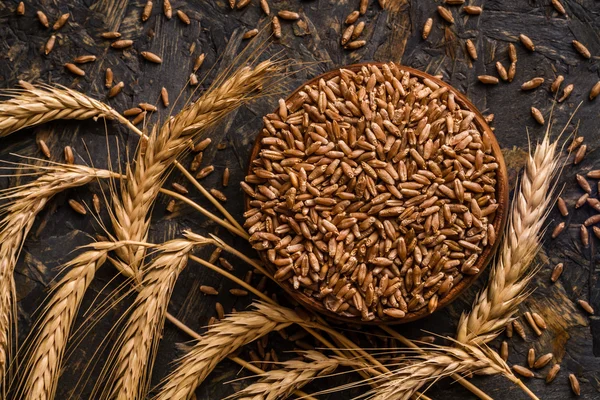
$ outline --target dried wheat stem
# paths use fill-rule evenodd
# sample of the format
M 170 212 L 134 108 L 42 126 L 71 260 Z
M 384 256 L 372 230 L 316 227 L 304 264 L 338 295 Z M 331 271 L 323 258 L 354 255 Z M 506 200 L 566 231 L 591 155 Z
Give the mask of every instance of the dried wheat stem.
M 213 241 L 188 231 L 184 233 L 185 238 L 168 241 L 157 248 L 159 255 L 146 267 L 140 289 L 132 306 L 133 311 L 127 321 L 125 331 L 119 339 L 120 346 L 114 349 L 118 351 L 116 355 L 109 386 L 104 392 L 108 398 L 112 398 L 132 400 L 145 398 L 148 389 L 154 358 L 162 331 L 166 312 L 174 286 L 180 273 L 187 264 L 189 254 L 195 246 L 204 245 Z
M 532 277 L 529 267 L 540 246 L 541 233 L 546 219 L 548 207 L 552 200 L 552 179 L 558 168 L 557 142 L 551 142 L 547 132 L 542 142 L 537 145 L 534 153 L 529 155 L 520 186 L 512 202 L 512 208 L 509 215 L 509 221 L 498 257 L 489 276 L 487 287 L 476 298 L 470 312 L 462 315 L 457 330 L 457 340 L 462 343 L 482 344 L 491 341 L 511 319 L 520 303 L 526 295 L 524 290 Z
M 243 230 L 241 231 L 236 227 L 218 217 L 202 207 L 187 197 L 173 191 L 161 187 L 160 192 L 182 201 L 198 211 L 205 216 L 209 218 L 230 231 L 231 232 L 241 237 L 247 236 L 247 233 Z
M 69 272 L 53 287 L 53 295 L 44 306 L 42 317 L 36 323 L 36 328 L 31 331 L 36 333 L 31 340 L 31 348 L 27 353 L 27 358 L 24 375 L 26 379 L 22 390 L 18 391 L 27 399 L 50 399 L 54 398 L 62 361 L 69 336 L 83 297 L 96 272 L 104 263 L 109 252 L 127 243 L 111 242 L 98 242 L 85 247 L 92 249 L 81 254 L 64 266 Z
M 172 163 L 186 178 L 194 186 L 225 216 L 227 220 L 237 228 L 235 231 L 229 230 L 247 240 L 249 236 L 237 221 L 212 195 L 209 191 L 207 191 L 189 171 L 176 160 Z M 119 114 L 119 121 L 120 121 L 127 126 L 141 137 L 147 139 L 148 137 L 128 120 Z M 222 220 L 205 210 L 200 208 L 195 208 L 200 212 L 211 219 L 220 224 L 222 224 Z
M 146 142 L 145 151 L 139 151 L 136 160 L 135 171 L 128 168 L 127 177 L 121 199 L 114 197 L 114 211 L 113 226 L 118 240 L 146 241 L 149 224 L 148 215 L 160 188 L 172 165 L 189 147 L 189 142 L 243 103 L 252 98 L 253 94 L 271 78 L 276 69 L 272 62 L 266 60 L 253 68 L 245 67 L 234 72 L 232 76 L 209 90 L 193 103 L 163 124 L 159 130 L 155 129 Z M 139 267 L 144 255 L 143 248 L 131 247 L 118 252 L 119 257 L 131 266 L 135 273 L 139 276 Z M 193 125 L 197 128 L 190 130 L 186 128 Z
M 229 221 L 235 226 L 236 226 L 241 233 L 240 236 L 248 241 L 249 236 L 244 229 L 230 213 L 218 202 L 210 192 L 205 189 L 188 171 L 177 162 L 176 165 L 188 180 L 225 216 L 225 218 Z
M 271 298 L 245 282 L 234 275 L 211 263 L 203 259 L 191 254 L 190 259 L 218 273 L 244 288 L 246 290 L 250 292 L 255 295 L 263 301 L 270 304 L 276 304 Z
M 6 136 L 18 130 L 58 119 L 75 119 L 82 120 L 101 117 L 112 119 L 116 113 L 111 107 L 74 90 L 61 86 L 38 85 L 25 89 L 13 89 L 0 91 L 0 95 L 12 96 L 10 99 L 0 102 L 0 137 Z
M 273 331 L 284 328 L 294 323 L 302 325 L 307 325 L 294 311 L 279 306 L 269 305 L 263 303 L 254 303 L 253 309 L 249 311 L 239 312 L 228 316 L 216 324 L 209 327 L 209 329 L 179 361 L 176 369 L 164 381 L 155 399 L 165 400 L 178 399 L 190 399 L 196 388 L 214 368 L 220 361 L 242 346 L 255 340 Z
M 300 388 L 309 383 L 317 377 L 329 375 L 335 371 L 337 367 L 343 364 L 345 361 L 337 358 L 331 358 L 317 351 L 309 351 L 303 354 L 308 361 L 292 360 L 280 363 L 281 368 L 272 370 L 268 372 L 261 374 L 259 380 L 228 397 L 227 399 L 235 399 L 274 400 L 291 396 L 296 389 Z
M 203 337 L 201 335 L 190 328 L 182 322 L 169 313 L 166 314 L 167 321 L 168 320 L 179 329 L 193 338 L 197 340 L 201 339 Z M 229 356 L 228 358 L 232 361 L 254 373 L 260 375 L 266 372 L 252 364 L 238 357 Z M 306 400 L 318 400 L 311 396 L 306 393 L 299 390 L 295 390 L 294 394 L 299 397 Z
M 47 172 L 29 183 L 5 190 L 0 192 L 0 200 L 8 200 L 0 209 L 0 211 L 4 216 L 0 222 L 0 365 L 0 376 L 5 376 L 7 357 L 10 348 L 11 323 L 13 315 L 14 284 L 13 273 L 24 240 L 32 226 L 36 216 L 53 196 L 67 189 L 82 186 L 98 178 L 109 178 L 114 176 L 110 171 L 98 170 L 78 165 L 68 165 L 56 164 L 42 167 Z

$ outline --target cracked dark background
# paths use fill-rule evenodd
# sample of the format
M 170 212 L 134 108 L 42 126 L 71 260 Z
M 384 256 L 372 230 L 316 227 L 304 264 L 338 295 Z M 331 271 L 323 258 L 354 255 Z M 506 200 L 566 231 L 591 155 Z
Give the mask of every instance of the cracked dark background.
M 300 12 L 309 32 L 290 22 L 283 22 L 283 38 L 264 49 L 263 58 L 273 55 L 298 62 L 279 90 L 283 97 L 308 78 L 342 65 L 365 61 L 393 61 L 438 75 L 468 96 L 484 114 L 494 113 L 493 127 L 504 152 L 513 186 L 529 146 L 543 136 L 545 128 L 536 124 L 529 112 L 535 105 L 553 125 L 552 133 L 556 138 L 580 103 L 580 108 L 562 136 L 567 142 L 576 127 L 588 146 L 588 154 L 580 166 L 572 167 L 572 156 L 567 157 L 558 186 L 571 209 L 565 219 L 554 209 L 549 216 L 549 230 L 564 219 L 569 226 L 556 241 L 546 234 L 538 263 L 541 270 L 532 283 L 533 294 L 520 308 L 541 313 L 550 326 L 539 339 L 526 325 L 528 339 L 509 338 L 510 362 L 524 365 L 528 348 L 533 347 L 539 355 L 552 351 L 562 368 L 555 382 L 547 386 L 543 379 L 550 365 L 525 382 L 542 399 L 572 398 L 567 376 L 574 372 L 581 382 L 582 399 L 599 399 L 600 379 L 600 324 L 597 317 L 587 317 L 574 302 L 581 297 L 600 310 L 600 283 L 598 279 L 597 239 L 586 249 L 579 243 L 579 225 L 594 212 L 587 206 L 574 210 L 575 201 L 582 193 L 575 182 L 575 173 L 600 167 L 598 156 L 600 100 L 588 101 L 589 89 L 600 79 L 598 70 L 600 51 L 600 2 L 592 0 L 563 0 L 568 16 L 559 15 L 548 1 L 469 1 L 484 8 L 482 16 L 468 16 L 456 6 L 449 6 L 457 22 L 449 26 L 436 14 L 437 1 L 388 0 L 390 7 L 384 11 L 372 0 L 364 17 L 366 46 L 351 53 L 342 49 L 338 42 L 346 15 L 358 7 L 358 0 L 270 1 L 272 12 L 287 9 Z M 226 1 L 172 1 L 173 8 L 185 10 L 193 22 L 188 26 L 164 17 L 158 0 L 148 22 L 139 22 L 144 1 L 108 0 L 26 1 L 26 16 L 15 16 L 16 0 L 1 0 L 0 5 L 0 88 L 12 88 L 21 80 L 63 84 L 105 101 L 121 111 L 143 102 L 156 103 L 162 85 L 170 91 L 172 101 L 182 89 L 185 98 L 193 92 L 186 84 L 196 55 L 206 52 L 206 60 L 200 71 L 207 85 L 246 45 L 254 49 L 267 32 L 251 42 L 238 43 L 241 31 L 269 24 L 255 0 L 243 10 L 230 10 Z M 100 193 L 107 186 L 94 184 L 56 196 L 39 216 L 23 248 L 16 272 L 19 342 L 23 342 L 58 268 L 73 257 L 76 247 L 91 242 L 90 236 L 103 230 L 92 216 L 77 216 L 65 202 L 71 197 L 90 204 L 92 193 Z M 70 348 L 56 398 L 88 398 L 115 336 L 108 332 L 133 299 L 118 302 L 108 295 L 124 282 L 108 264 L 103 267 L 89 290 L 77 324 L 86 335 L 78 346 Z M 62 161 L 62 148 L 68 144 L 74 148 L 78 162 L 116 168 L 123 165 L 137 145 L 137 137 L 115 123 L 58 121 L 16 133 L 0 141 L 0 159 L 16 161 L 14 154 L 41 157 L 34 140 L 43 137 L 50 146 L 54 160 Z M 242 180 L 254 138 L 261 126 L 261 116 L 275 108 L 277 97 L 272 95 L 240 108 L 209 133 L 214 143 L 225 142 L 227 147 L 219 152 L 213 144 L 205 154 L 203 165 L 215 164 L 216 172 L 204 180 L 207 187 L 220 187 L 220 175 L 226 166 L 232 171 L 226 207 L 239 219 L 244 210 L 238 182 Z M 224 293 L 235 285 L 191 262 L 176 286 L 169 311 L 200 332 L 214 312 L 215 298 L 201 295 L 199 285 L 212 285 Z M 172 215 L 164 211 L 169 199 L 160 195 L 154 210 L 150 239 L 156 243 L 176 237 L 185 228 L 202 233 L 215 232 L 250 255 L 251 248 L 181 204 Z M 420 321 L 396 328 L 409 338 L 420 338 L 423 330 L 452 336 L 461 312 L 469 308 L 475 294 L 485 280 L 486 274 L 454 304 Z M 248 374 L 229 360 L 223 361 L 197 391 L 197 399 L 225 398 L 248 382 L 229 382 Z M 167 322 L 157 356 L 152 384 L 158 383 L 181 353 L 178 345 L 190 339 Z M 495 75 L 496 60 L 508 67 L 507 45 L 514 42 L 519 56 L 515 81 L 487 87 L 476 80 L 479 74 Z M 524 393 L 501 377 L 474 377 L 473 382 L 495 399 L 525 399 Z M 61 13 L 71 12 L 69 23 L 58 32 L 56 46 L 49 56 L 43 55 L 43 46 L 52 32 L 39 24 L 34 12 L 39 9 L 48 15 L 51 25 Z M 474 398 L 471 393 L 445 379 L 427 393 L 433 399 Z M 86 76 L 78 79 L 65 71 L 62 64 L 82 54 L 96 54 L 98 61 L 84 65 Z M 574 91 L 565 103 L 555 104 L 549 86 L 558 74 L 565 75 L 565 84 L 574 84 Z M 98 34 L 114 29 L 136 42 L 131 49 L 114 50 Z M 104 69 L 113 68 L 116 82 L 125 82 L 124 92 L 109 101 L 104 86 Z M 331 379 L 318 380 L 304 389 L 309 393 L 359 379 L 352 373 Z M 275 348 L 282 359 L 293 357 L 293 345 L 275 333 L 270 335 L 268 348 Z M 223 295 L 218 298 L 228 310 L 246 308 L 251 298 L 238 299 Z M 535 91 L 522 92 L 519 84 L 535 76 L 545 77 L 545 83 Z M 138 53 L 146 49 L 162 56 L 165 62 L 159 66 L 144 61 Z M 583 59 L 570 44 L 574 38 L 585 44 L 593 54 L 590 60 Z M 553 265 L 563 261 L 566 269 L 558 283 L 551 285 L 549 278 Z M 472 63 L 464 49 L 467 38 L 475 41 L 480 58 Z M 329 399 L 345 399 L 362 393 L 361 388 L 322 396 Z M 421 27 L 428 17 L 435 19 L 431 35 L 425 42 L 421 37 Z M 521 32 L 536 43 L 536 52 L 529 52 L 517 41 Z M 106 316 L 96 312 L 83 315 L 94 301 L 107 303 Z M 228 256 L 240 278 L 249 267 Z M 1 187 L 18 184 L 22 179 L 1 177 Z M 169 111 L 161 106 L 151 122 L 164 118 Z M 179 173 L 173 173 L 169 182 L 187 183 Z M 191 198 L 206 205 L 200 195 L 192 191 Z M 275 286 L 268 286 L 269 293 L 283 294 Z M 391 346 L 395 343 L 378 341 L 372 344 Z M 355 327 L 343 326 L 351 337 Z M 382 333 L 372 328 L 361 328 L 377 335 Z M 504 335 L 491 344 L 497 348 Z

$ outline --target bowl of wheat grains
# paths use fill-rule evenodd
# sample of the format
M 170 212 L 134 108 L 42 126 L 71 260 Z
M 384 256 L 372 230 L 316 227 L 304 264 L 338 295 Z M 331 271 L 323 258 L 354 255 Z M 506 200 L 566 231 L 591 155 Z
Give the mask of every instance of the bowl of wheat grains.
M 480 112 L 456 89 L 436 78 L 420 71 L 391 63 L 368 63 L 351 65 L 331 71 L 306 82 L 263 119 L 264 125 L 252 149 L 247 176 L 241 184 L 246 196 L 245 226 L 250 235 L 250 241 L 278 283 L 298 302 L 334 320 L 369 324 L 409 322 L 426 316 L 450 303 L 476 279 L 493 257 L 506 221 L 508 200 L 507 172 L 498 143 Z

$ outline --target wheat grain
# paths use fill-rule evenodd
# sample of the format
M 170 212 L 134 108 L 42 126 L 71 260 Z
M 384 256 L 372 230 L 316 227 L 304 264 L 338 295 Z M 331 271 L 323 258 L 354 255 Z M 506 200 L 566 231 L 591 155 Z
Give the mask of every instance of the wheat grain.
M 178 276 L 187 264 L 189 254 L 194 247 L 212 242 L 213 241 L 191 232 L 185 232 L 185 239 L 176 239 L 165 243 L 157 248 L 159 255 L 145 268 L 139 291 L 132 307 L 132 312 L 126 324 L 126 328 L 113 352 L 115 356 L 114 367 L 111 371 L 110 384 L 103 392 L 106 398 L 112 398 L 133 400 L 145 398 L 147 392 L 155 355 L 163 327 L 169 301 Z
M 115 49 L 122 49 L 130 47 L 133 45 L 133 40 L 127 39 L 121 39 L 111 43 L 111 47 Z
M 197 386 L 203 381 L 219 362 L 242 346 L 262 337 L 272 331 L 282 329 L 294 323 L 305 324 L 304 320 L 293 311 L 282 307 L 258 302 L 253 304 L 253 310 L 241 312 L 230 315 L 213 325 L 208 330 L 179 361 L 177 367 L 163 382 L 159 392 L 154 399 L 159 400 L 184 399 L 190 399 Z
M 116 39 L 121 37 L 121 33 L 120 33 L 116 31 L 107 31 L 109 32 L 105 32 L 101 33 L 101 37 L 105 39 Z
M 547 209 L 551 202 L 552 190 L 552 180 L 558 165 L 556 152 L 557 142 L 550 142 L 548 131 L 542 142 L 538 144 L 534 153 L 529 155 L 519 190 L 513 200 L 504 240 L 497 260 L 491 271 L 487 286 L 475 299 L 471 312 L 462 314 L 457 331 L 458 342 L 479 344 L 486 343 L 495 338 L 510 319 L 525 296 L 523 292 L 532 276 L 529 267 L 540 245 L 540 236 L 547 214 Z
M 428 18 L 424 24 L 422 31 L 422 36 L 423 40 L 425 40 L 429 37 L 433 24 L 433 20 L 432 18 Z
M 83 94 L 68 88 L 59 86 L 38 85 L 32 88 L 23 90 L 19 89 L 3 90 L 0 95 L 13 96 L 7 100 L 0 102 L 0 137 L 6 136 L 18 130 L 58 119 L 75 119 L 82 120 L 103 117 L 109 119 L 115 118 L 116 111 L 102 102 L 93 99 Z
M 65 13 L 60 16 L 53 26 L 53 30 L 58 30 L 64 26 L 67 22 L 70 16 L 70 13 Z

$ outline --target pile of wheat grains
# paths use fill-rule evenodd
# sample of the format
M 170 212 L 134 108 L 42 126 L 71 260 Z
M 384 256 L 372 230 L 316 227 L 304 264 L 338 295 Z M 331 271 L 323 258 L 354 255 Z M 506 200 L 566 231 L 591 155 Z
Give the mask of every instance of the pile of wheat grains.
M 426 307 L 433 313 L 441 299 L 466 275 L 478 274 L 477 262 L 482 252 L 495 241 L 494 220 L 498 206 L 495 193 L 498 164 L 492 152 L 492 138 L 474 123 L 475 113 L 462 108 L 451 91 L 430 79 L 422 79 L 391 63 L 363 66 L 358 70 L 340 69 L 330 77 L 305 86 L 286 102 L 280 99 L 278 111 L 265 117 L 259 152 L 251 162 L 251 171 L 241 186 L 250 198 L 245 225 L 251 235 L 250 241 L 255 249 L 263 253 L 276 268 L 275 279 L 289 282 L 294 289 L 321 302 L 329 310 L 344 316 L 366 320 L 404 318 L 406 314 Z

